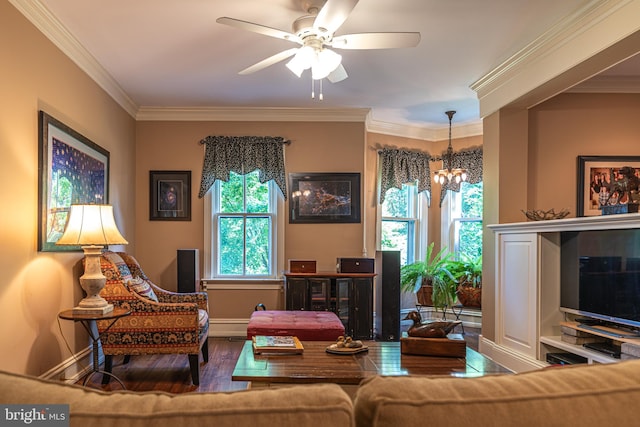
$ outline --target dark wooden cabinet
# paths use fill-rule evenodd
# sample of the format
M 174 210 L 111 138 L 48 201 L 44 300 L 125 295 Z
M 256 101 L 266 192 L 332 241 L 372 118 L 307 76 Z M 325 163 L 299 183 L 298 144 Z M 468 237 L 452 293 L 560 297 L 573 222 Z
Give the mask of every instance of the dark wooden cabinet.
M 376 274 L 370 273 L 346 273 L 321 272 L 317 273 L 285 273 L 285 294 L 286 310 L 334 311 L 345 326 L 345 333 L 355 339 L 373 339 L 373 281 Z

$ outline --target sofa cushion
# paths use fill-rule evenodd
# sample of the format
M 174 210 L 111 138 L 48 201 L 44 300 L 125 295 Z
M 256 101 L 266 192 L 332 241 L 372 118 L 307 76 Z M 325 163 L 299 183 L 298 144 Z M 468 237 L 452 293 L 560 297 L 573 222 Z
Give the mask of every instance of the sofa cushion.
M 129 289 L 139 295 L 145 298 L 149 299 L 153 301 L 158 302 L 158 298 L 155 293 L 153 289 L 147 281 L 139 277 L 135 277 L 130 280 L 126 282 Z
M 545 369 L 514 375 L 487 376 L 478 378 L 424 377 L 376 377 L 363 381 L 356 395 L 354 406 L 356 425 L 362 427 L 429 425 L 438 426 L 516 426 L 520 427 L 559 426 L 601 427 L 606 426 L 638 426 L 634 411 L 640 396 L 640 361 L 626 361 L 607 365 L 576 365 L 559 369 Z
M 70 404 L 70 427 L 164 427 L 196 427 L 205 426 L 228 427 L 251 426 L 257 427 L 318 426 L 352 426 L 352 403 L 349 397 L 337 384 L 306 385 L 302 394 L 298 388 L 285 388 L 212 393 L 188 393 L 177 395 L 158 392 L 105 392 L 0 371 L 0 401 L 4 404 Z
M 121 280 L 125 283 L 133 278 L 133 277 L 127 265 L 123 259 L 116 253 L 108 251 L 103 252 L 103 256 L 113 264 L 116 268 Z M 114 280 L 117 278 L 113 278 Z
M 335 313 L 324 311 L 291 311 L 270 310 L 266 311 L 254 311 L 251 316 L 247 328 L 247 338 L 250 339 L 256 335 L 271 335 L 278 336 L 291 335 L 296 336 L 303 341 L 334 341 L 340 336 L 344 335 L 345 331 L 344 326 Z

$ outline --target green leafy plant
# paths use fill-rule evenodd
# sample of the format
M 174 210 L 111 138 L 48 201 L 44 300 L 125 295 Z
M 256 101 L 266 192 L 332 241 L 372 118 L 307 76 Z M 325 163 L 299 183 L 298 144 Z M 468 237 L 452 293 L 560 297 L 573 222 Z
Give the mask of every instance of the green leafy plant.
M 482 256 L 472 258 L 462 253 L 460 261 L 456 261 L 457 266 L 454 275 L 460 285 L 468 285 L 477 288 L 482 287 Z
M 482 285 L 482 257 L 472 258 L 463 254 L 459 261 L 454 261 L 455 265 L 451 268 L 458 285 L 456 290 L 456 294 L 460 304 L 467 307 L 476 307 L 480 308 L 482 297 L 481 293 Z
M 439 252 L 434 255 L 434 244 L 433 242 L 428 246 L 424 260 L 415 262 L 402 267 L 401 272 L 401 287 L 403 291 L 418 293 L 422 286 L 432 286 L 432 293 L 431 297 L 433 306 L 437 308 L 442 308 L 453 305 L 457 283 L 455 276 L 449 270 L 452 260 L 452 254 L 448 252 L 446 248 L 442 248 Z

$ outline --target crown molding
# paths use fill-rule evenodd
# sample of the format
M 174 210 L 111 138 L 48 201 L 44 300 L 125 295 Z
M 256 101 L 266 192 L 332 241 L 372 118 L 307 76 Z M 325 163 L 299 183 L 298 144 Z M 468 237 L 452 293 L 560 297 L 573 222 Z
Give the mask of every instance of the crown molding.
M 481 118 L 512 102 L 527 93 L 593 55 L 593 51 L 604 47 L 610 41 L 602 38 L 593 40 L 594 34 L 602 36 L 603 27 L 611 28 L 616 23 L 607 23 L 608 18 L 615 20 L 624 19 L 627 8 L 631 14 L 637 7 L 633 0 L 592 0 L 556 25 L 470 86 L 478 95 L 481 105 Z M 626 21 L 624 26 L 619 24 L 618 31 L 625 31 L 630 24 Z M 618 37 L 610 34 L 609 37 Z
M 104 68 L 60 22 L 43 4 L 36 0 L 8 0 L 15 7 L 39 30 L 93 80 L 126 111 L 134 118 L 137 107 L 116 81 Z
M 266 121 L 283 122 L 287 121 L 298 122 L 364 122 L 368 132 L 432 141 L 448 139 L 448 127 L 438 128 L 408 124 L 396 124 L 370 120 L 370 108 L 343 108 L 329 109 L 289 108 L 199 107 L 138 107 L 118 83 L 106 70 L 39 0 L 8 0 L 18 10 L 42 33 L 92 79 L 129 114 L 136 120 L 155 121 L 169 120 L 192 121 Z M 482 121 L 474 123 L 454 126 L 457 138 L 483 134 Z
M 135 117 L 139 121 L 163 121 L 168 120 L 191 121 L 263 121 L 284 122 L 288 121 L 297 122 L 365 122 L 370 110 L 363 108 L 323 109 L 301 108 L 290 108 L 268 107 L 260 108 L 248 107 L 189 107 L 185 108 L 171 107 L 140 107 Z
M 367 131 L 369 132 L 387 135 L 435 142 L 436 141 L 447 140 L 449 135 L 449 126 L 435 128 L 431 128 L 405 124 L 395 124 L 381 121 L 369 120 L 367 123 Z M 483 134 L 483 122 L 480 120 L 474 122 L 452 125 L 452 133 L 455 133 L 455 139 L 476 136 Z
M 640 93 L 640 77 L 636 76 L 596 76 L 582 83 L 581 83 L 566 91 L 570 93 Z

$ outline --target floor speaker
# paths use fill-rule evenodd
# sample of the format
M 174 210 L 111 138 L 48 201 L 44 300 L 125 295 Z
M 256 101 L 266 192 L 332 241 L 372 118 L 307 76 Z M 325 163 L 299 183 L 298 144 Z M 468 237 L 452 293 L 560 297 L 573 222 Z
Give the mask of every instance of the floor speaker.
M 199 258 L 198 249 L 177 249 L 177 286 L 178 292 L 184 293 L 195 292 L 200 289 L 198 285 L 200 280 L 199 273 Z
M 378 251 L 376 254 L 376 265 L 375 292 L 374 296 L 375 304 L 375 313 L 374 328 L 377 341 L 399 341 L 400 337 L 400 251 Z

